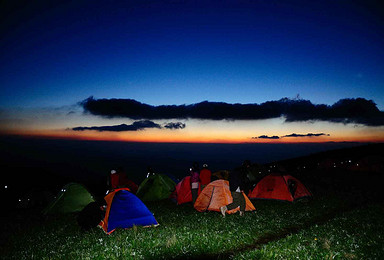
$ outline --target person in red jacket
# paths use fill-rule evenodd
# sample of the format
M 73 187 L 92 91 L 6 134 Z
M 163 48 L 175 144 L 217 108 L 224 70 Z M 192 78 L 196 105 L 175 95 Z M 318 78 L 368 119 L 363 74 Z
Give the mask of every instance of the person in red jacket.
M 108 190 L 110 191 L 115 189 L 118 188 L 119 184 L 119 176 L 116 172 L 116 170 L 111 170 L 108 180 Z
M 200 179 L 201 189 L 202 189 L 211 182 L 211 172 L 208 168 L 208 166 L 207 164 L 203 164 L 203 168 L 200 172 Z
M 199 167 L 197 162 L 194 162 L 193 166 L 194 167 L 190 168 L 191 180 L 191 187 L 192 199 L 192 203 L 194 204 L 198 196 L 199 182 L 200 181 L 199 176 Z
M 118 187 L 121 188 L 129 188 L 132 193 L 136 194 L 136 193 L 138 189 L 138 185 L 128 178 L 128 177 L 123 167 L 119 167 L 117 170 L 116 174 L 118 175 Z

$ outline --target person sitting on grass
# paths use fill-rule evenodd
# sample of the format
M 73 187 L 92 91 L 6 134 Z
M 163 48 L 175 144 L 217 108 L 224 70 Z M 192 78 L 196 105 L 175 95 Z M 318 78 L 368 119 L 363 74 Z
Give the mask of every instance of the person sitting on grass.
M 246 203 L 243 193 L 248 187 L 249 181 L 247 176 L 248 170 L 251 165 L 250 161 L 248 160 L 243 162 L 242 166 L 233 170 L 229 175 L 229 184 L 231 193 L 233 200 L 233 202 L 225 206 L 220 207 L 221 214 L 225 217 L 226 210 L 231 210 L 236 208 L 240 205 L 240 216 L 244 216 L 245 211 Z

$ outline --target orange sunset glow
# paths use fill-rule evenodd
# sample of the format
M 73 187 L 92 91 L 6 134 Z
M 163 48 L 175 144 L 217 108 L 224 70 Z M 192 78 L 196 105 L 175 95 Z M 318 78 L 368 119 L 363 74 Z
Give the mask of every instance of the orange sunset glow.
M 119 132 L 87 130 L 85 131 L 74 131 L 68 128 L 64 129 L 56 129 L 51 124 L 50 129 L 46 125 L 41 128 L 37 125 L 29 129 L 25 128 L 21 129 L 17 127 L 7 129 L 2 131 L 3 134 L 63 139 L 117 141 L 134 142 L 195 143 L 310 143 L 333 142 L 384 142 L 384 137 L 381 128 L 377 128 L 358 126 L 353 127 L 344 124 L 320 122 L 308 124 L 306 123 L 284 123 L 284 119 L 269 119 L 271 120 L 245 121 L 210 121 L 188 120 L 184 129 L 173 130 L 155 129 L 148 129 L 137 131 Z M 304 136 L 308 133 L 312 133 L 314 128 L 323 135 L 315 136 Z M 258 138 L 263 135 L 270 137 L 275 136 L 277 139 Z M 287 136 L 292 134 L 300 135 L 298 136 Z M 101 124 L 100 119 L 97 123 Z
M 331 1 L 327 4 L 303 3 L 278 4 L 267 1 L 212 5 L 205 7 L 182 1 L 160 3 L 154 7 L 150 4 L 127 1 L 120 6 L 101 4 L 108 12 L 100 12 L 88 3 L 84 3 L 92 18 L 85 18 L 76 1 L 55 5 L 53 9 L 20 7 L 10 1 L 5 5 L 1 60 L 4 65 L 0 73 L 2 91 L 0 97 L 0 134 L 66 139 L 137 142 L 192 143 L 315 143 L 338 142 L 384 142 L 384 110 L 383 65 L 382 26 L 379 18 L 355 3 L 348 4 Z

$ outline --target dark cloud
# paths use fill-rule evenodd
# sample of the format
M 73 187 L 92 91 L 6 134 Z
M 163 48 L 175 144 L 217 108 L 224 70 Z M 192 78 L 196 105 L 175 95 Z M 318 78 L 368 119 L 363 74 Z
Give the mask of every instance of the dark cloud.
M 330 136 L 330 134 L 320 133 L 313 134 L 313 133 L 304 134 L 300 134 L 292 133 L 292 134 L 281 136 L 282 137 L 277 136 L 273 136 L 263 135 L 256 137 L 252 137 L 252 139 L 278 139 L 288 137 L 313 137 L 326 136 Z
M 380 111 L 372 100 L 367 100 L 363 98 L 351 99 L 342 99 L 330 106 L 323 104 L 313 104 L 308 100 L 283 98 L 277 101 L 270 101 L 260 104 L 230 104 L 222 102 L 210 102 L 206 101 L 199 103 L 188 105 L 169 105 L 153 106 L 141 103 L 132 99 L 95 99 L 91 97 L 80 103 L 86 112 L 96 115 L 110 117 L 125 117 L 133 119 L 182 119 L 193 118 L 197 119 L 226 120 L 263 119 L 275 118 L 284 116 L 287 122 L 310 121 L 318 120 L 334 122 L 361 124 L 371 126 L 380 126 L 384 125 L 384 112 Z
M 147 128 L 161 128 L 161 126 L 149 120 L 140 120 L 142 121 L 137 121 L 130 125 L 124 124 L 117 125 L 111 126 L 102 126 L 96 127 L 98 126 L 86 127 L 78 127 L 72 128 L 72 130 L 77 131 L 93 130 L 101 132 L 106 131 L 122 132 L 123 131 L 136 131 L 143 130 Z
M 272 136 L 263 135 L 256 137 L 252 137 L 252 139 L 280 139 L 280 137 L 278 136 Z
M 164 126 L 164 128 L 171 129 L 183 129 L 187 126 L 183 123 L 179 122 L 172 122 L 170 123 L 166 123 Z
M 77 131 L 93 130 L 101 132 L 106 131 L 122 132 L 123 131 L 136 131 L 143 130 L 147 128 L 155 128 L 162 129 L 163 127 L 160 125 L 156 123 L 149 120 L 140 120 L 142 121 L 137 121 L 130 125 L 124 124 L 117 125 L 111 126 L 102 126 L 82 127 L 78 127 L 72 128 L 72 130 Z M 187 126 L 184 123 L 178 122 L 165 123 L 164 128 L 168 129 L 183 129 Z
M 300 134 L 292 133 L 293 134 L 283 136 L 280 138 L 289 137 L 313 137 L 326 136 L 330 136 L 330 134 L 320 133 L 313 134 L 313 133 L 304 134 Z

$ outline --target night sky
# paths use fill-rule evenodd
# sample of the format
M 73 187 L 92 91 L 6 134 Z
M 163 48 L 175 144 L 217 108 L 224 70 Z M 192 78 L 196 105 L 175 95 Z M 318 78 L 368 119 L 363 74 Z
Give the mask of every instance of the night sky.
M 217 142 L 221 143 L 262 142 L 327 142 L 331 141 L 384 142 L 384 9 L 374 1 L 186 1 L 21 1 L 5 0 L 0 4 L 1 16 L 0 39 L 0 133 L 78 139 L 153 142 Z

